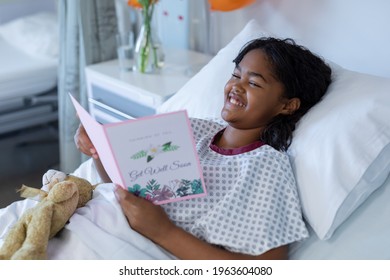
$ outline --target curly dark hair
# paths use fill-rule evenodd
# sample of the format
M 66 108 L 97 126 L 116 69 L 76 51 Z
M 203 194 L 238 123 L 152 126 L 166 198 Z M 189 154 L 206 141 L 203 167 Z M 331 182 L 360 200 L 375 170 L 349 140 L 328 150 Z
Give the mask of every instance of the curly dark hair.
M 237 66 L 248 52 L 255 49 L 260 49 L 265 53 L 274 73 L 276 77 L 284 86 L 284 97 L 289 98 L 300 98 L 300 108 L 290 115 L 279 115 L 273 118 L 260 136 L 260 140 L 278 150 L 287 150 L 291 143 L 293 132 L 295 130 L 296 124 L 305 113 L 314 105 L 321 100 L 331 82 L 331 70 L 324 60 L 310 51 L 306 48 L 295 43 L 294 39 L 280 39 L 269 37 L 264 37 L 250 41 L 242 48 L 237 56 L 233 61 Z

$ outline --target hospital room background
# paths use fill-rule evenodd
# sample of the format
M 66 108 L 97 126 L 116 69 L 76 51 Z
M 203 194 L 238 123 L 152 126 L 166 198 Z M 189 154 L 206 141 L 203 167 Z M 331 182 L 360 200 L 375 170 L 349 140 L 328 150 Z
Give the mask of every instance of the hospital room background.
M 67 94 L 69 91 L 88 109 L 88 89 L 85 67 L 117 59 L 115 34 L 120 31 L 132 31 L 136 39 L 140 21 L 136 11 L 127 5 L 127 0 L 0 0 L 0 203 L 1 208 L 20 198 L 14 191 L 23 184 L 39 187 L 43 173 L 51 168 L 72 172 L 86 159 L 75 148 L 73 137 L 79 123 Z M 245 7 L 230 11 L 211 11 L 208 0 L 158 0 L 155 22 L 167 61 L 164 67 L 170 70 L 169 58 L 179 49 L 189 50 L 202 55 L 199 63 L 179 69 L 184 77 L 182 84 L 194 76 L 203 66 L 238 34 L 251 19 L 255 19 L 264 29 L 281 37 L 290 37 L 322 56 L 348 69 L 382 77 L 390 78 L 390 2 L 386 0 L 258 0 Z M 117 70 L 120 76 L 119 65 Z

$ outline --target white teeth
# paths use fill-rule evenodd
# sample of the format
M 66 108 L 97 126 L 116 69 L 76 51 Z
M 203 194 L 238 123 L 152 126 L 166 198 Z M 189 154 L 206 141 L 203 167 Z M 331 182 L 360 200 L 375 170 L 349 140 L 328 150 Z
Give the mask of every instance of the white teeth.
M 241 103 L 237 100 L 233 98 L 230 98 L 229 101 L 231 103 L 234 105 L 241 107 L 245 107 L 246 106 L 242 103 Z

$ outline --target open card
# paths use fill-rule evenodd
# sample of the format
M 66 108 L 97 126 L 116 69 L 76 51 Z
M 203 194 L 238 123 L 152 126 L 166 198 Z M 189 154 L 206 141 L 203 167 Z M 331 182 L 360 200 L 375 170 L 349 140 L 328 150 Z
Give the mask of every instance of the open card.
M 147 199 L 156 204 L 161 204 L 206 195 L 206 190 L 190 124 L 186 111 L 180 111 L 102 125 L 93 119 L 91 115 L 70 95 L 72 101 L 82 124 L 95 147 L 103 166 L 112 182 L 120 185 L 129 191 Z

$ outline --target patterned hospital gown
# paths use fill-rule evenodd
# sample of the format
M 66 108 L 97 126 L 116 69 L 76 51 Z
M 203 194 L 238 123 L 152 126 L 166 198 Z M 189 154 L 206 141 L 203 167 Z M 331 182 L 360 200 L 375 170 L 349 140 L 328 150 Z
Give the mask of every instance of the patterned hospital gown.
M 225 155 L 212 149 L 211 144 L 216 134 L 225 127 L 221 124 L 208 120 L 192 119 L 191 121 L 200 161 L 203 168 L 203 174 L 208 196 L 166 204 L 163 206 L 168 215 L 175 224 L 206 242 L 220 246 L 230 251 L 253 255 L 259 255 L 271 249 L 303 239 L 308 236 L 308 232 L 303 221 L 295 182 L 288 156 L 267 145 L 262 145 L 256 149 L 235 155 Z

